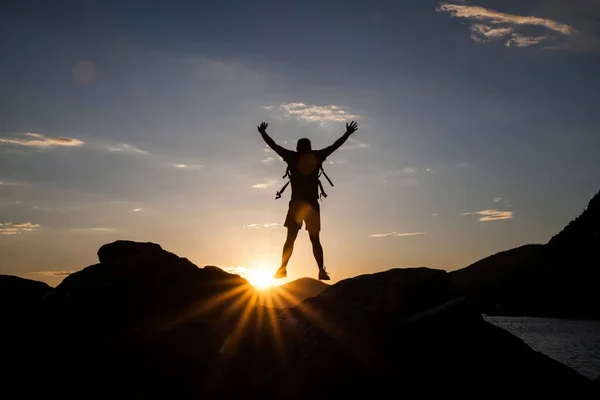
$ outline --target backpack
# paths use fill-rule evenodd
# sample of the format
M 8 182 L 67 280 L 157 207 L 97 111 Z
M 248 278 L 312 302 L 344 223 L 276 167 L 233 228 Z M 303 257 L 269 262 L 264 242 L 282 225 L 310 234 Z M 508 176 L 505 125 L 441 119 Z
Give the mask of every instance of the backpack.
M 288 165 L 285 173 L 282 177 L 283 179 L 288 178 L 288 180 L 280 190 L 276 194 L 276 199 L 280 199 L 283 193 L 291 182 L 291 175 L 290 170 Z M 317 182 L 320 190 L 319 199 L 322 200 L 327 197 L 327 195 L 324 190 L 321 180 L 317 179 Z M 319 168 L 320 170 L 318 174 L 318 178 L 322 175 L 324 176 L 332 187 L 334 186 L 333 182 L 330 179 L 325 172 L 323 168 L 322 163 Z

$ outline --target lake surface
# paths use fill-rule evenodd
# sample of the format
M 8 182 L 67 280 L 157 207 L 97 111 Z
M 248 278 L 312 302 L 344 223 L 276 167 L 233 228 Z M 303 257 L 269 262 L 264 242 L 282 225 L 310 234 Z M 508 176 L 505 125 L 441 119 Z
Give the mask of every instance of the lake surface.
M 572 368 L 585 376 L 593 379 L 600 376 L 600 321 L 589 321 L 554 319 L 522 317 L 498 317 L 484 316 L 485 320 L 498 326 L 517 336 L 527 343 L 530 347 Z

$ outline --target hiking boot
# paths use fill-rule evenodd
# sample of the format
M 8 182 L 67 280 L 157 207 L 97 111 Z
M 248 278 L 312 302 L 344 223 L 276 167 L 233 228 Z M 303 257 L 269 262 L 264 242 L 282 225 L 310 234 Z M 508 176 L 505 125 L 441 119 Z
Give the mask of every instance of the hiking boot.
M 318 278 L 320 280 L 330 280 L 330 278 L 328 274 L 325 269 L 326 268 L 321 268 L 323 269 L 319 269 L 319 273 Z
M 273 278 L 277 279 L 282 278 L 286 278 L 287 276 L 287 272 L 286 267 L 280 267 L 275 273 Z

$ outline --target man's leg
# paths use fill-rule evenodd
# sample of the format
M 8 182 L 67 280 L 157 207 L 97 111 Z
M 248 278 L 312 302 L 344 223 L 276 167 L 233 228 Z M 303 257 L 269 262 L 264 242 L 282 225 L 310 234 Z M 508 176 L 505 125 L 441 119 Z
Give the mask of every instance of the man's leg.
M 311 241 L 313 250 L 313 254 L 318 265 L 319 269 L 319 274 L 318 276 L 319 280 L 330 280 L 330 278 L 324 267 L 324 259 L 322 246 L 320 242 L 319 232 L 318 231 L 314 232 L 309 232 L 309 236 Z
M 282 263 L 280 268 L 275 272 L 274 278 L 282 278 L 287 277 L 287 265 L 292 254 L 295 240 L 296 240 L 299 230 L 299 228 L 295 227 L 291 227 L 287 226 L 287 236 L 286 241 L 283 247 L 282 258 Z
M 286 241 L 283 248 L 282 258 L 282 262 L 281 267 L 286 268 L 293 251 L 295 241 L 298 235 L 299 229 L 292 227 L 288 227 L 287 232 L 287 236 Z
M 319 232 L 309 232 L 310 240 L 312 244 L 313 254 L 320 270 L 322 270 L 324 265 L 324 259 L 322 246 L 320 240 Z

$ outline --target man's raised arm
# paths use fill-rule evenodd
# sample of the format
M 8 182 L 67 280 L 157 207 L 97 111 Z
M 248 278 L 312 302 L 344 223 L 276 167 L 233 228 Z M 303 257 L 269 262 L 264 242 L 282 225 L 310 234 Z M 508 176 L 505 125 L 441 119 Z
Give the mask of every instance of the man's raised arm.
M 291 151 L 286 149 L 275 143 L 275 141 L 267 134 L 266 129 L 268 127 L 268 123 L 262 122 L 257 128 L 263 139 L 269 147 L 275 151 L 278 155 L 284 159 L 286 159 L 286 157 Z
M 338 139 L 331 145 L 325 148 L 320 151 L 324 158 L 325 158 L 332 154 L 336 150 L 343 145 L 346 141 L 358 128 L 357 123 L 353 120 L 350 124 L 346 123 L 346 131 L 343 136 Z

